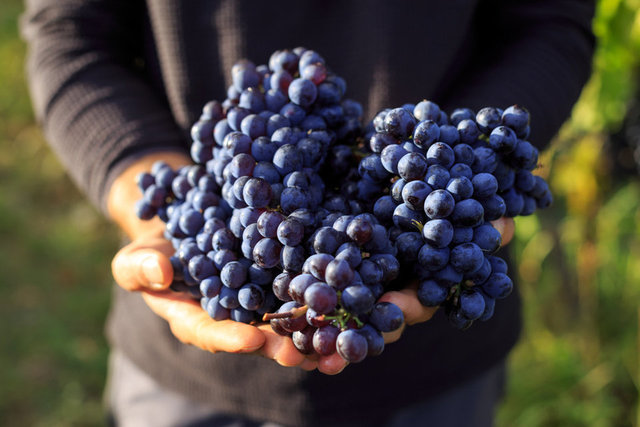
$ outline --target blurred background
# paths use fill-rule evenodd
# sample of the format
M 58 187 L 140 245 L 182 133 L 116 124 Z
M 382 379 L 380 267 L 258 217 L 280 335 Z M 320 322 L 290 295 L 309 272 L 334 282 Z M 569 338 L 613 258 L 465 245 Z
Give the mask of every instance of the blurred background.
M 511 356 L 507 396 L 498 413 L 498 426 L 640 426 L 638 392 L 640 385 L 640 133 L 640 0 L 599 0 L 594 26 L 598 41 L 593 74 L 571 118 L 541 158 L 541 174 L 550 181 L 555 197 L 554 206 L 535 216 L 517 219 L 516 238 L 511 247 L 517 258 L 519 282 L 525 303 L 525 328 L 522 340 Z M 33 117 L 24 77 L 25 46 L 18 36 L 17 24 L 22 8 L 20 0 L 1 0 L 0 5 L 0 231 L 0 267 L 2 287 L 0 315 L 0 425 L 69 426 L 104 424 L 101 397 L 108 352 L 102 330 L 110 295 L 110 260 L 118 247 L 119 233 L 84 201 L 46 145 Z

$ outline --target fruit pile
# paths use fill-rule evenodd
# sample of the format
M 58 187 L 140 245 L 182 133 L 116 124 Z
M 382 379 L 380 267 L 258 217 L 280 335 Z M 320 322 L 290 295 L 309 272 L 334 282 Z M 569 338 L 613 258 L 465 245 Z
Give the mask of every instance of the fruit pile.
M 387 290 L 408 285 L 400 274 L 402 264 L 419 277 L 418 298 L 425 306 L 444 306 L 453 325 L 464 329 L 477 319 L 490 319 L 496 299 L 506 297 L 513 289 L 503 260 L 493 255 L 500 245 L 501 236 L 489 222 L 502 216 L 528 215 L 552 202 L 547 184 L 530 173 L 537 163 L 537 150 L 525 140 L 529 132 L 529 113 L 515 105 L 504 110 L 485 108 L 474 114 L 470 109 L 457 109 L 449 116 L 429 101 L 380 112 L 366 130 L 361 128 L 362 107 L 345 96 L 346 81 L 330 71 L 319 53 L 299 48 L 272 53 L 267 67 L 242 60 L 231 69 L 232 81 L 223 104 L 213 100 L 204 106 L 201 117 L 192 127 L 191 157 L 196 164 L 175 170 L 160 161 L 136 179 L 144 197 L 136 205 L 137 215 L 144 220 L 158 216 L 166 223 L 165 236 L 173 245 L 174 290 L 192 294 L 213 319 L 246 322 L 269 321 L 275 332 L 289 336 L 302 353 L 327 355 L 337 352 L 350 363 L 384 351 L 383 332 L 392 332 L 403 324 L 403 312 L 393 304 L 375 301 Z

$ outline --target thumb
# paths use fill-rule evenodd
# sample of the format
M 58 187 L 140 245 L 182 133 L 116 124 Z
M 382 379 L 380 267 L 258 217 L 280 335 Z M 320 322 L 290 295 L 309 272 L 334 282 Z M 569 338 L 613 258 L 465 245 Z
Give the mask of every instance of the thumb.
M 118 252 L 114 258 L 112 264 L 112 273 L 117 283 L 126 290 L 133 291 L 144 289 L 161 290 L 166 289 L 171 283 L 173 279 L 173 269 L 170 260 L 161 252 L 157 250 L 148 248 L 140 249 L 135 249 L 128 246 Z

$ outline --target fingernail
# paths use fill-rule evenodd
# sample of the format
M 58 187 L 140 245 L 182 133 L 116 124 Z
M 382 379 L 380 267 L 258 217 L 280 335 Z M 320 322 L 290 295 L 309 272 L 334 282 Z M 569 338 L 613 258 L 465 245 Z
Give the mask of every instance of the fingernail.
M 163 284 L 159 283 L 150 283 L 149 287 L 153 290 L 159 291 L 164 289 L 165 287 Z
M 151 255 L 144 259 L 142 263 L 142 267 L 143 271 L 145 277 L 151 285 L 151 286 L 161 284 L 164 280 L 163 274 L 158 264 L 157 260 L 155 256 Z

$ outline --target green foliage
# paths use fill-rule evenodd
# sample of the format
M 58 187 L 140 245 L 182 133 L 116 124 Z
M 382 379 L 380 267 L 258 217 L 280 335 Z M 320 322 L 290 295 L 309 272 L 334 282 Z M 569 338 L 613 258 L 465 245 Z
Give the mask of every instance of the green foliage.
M 636 0 L 600 0 L 594 24 L 598 45 L 594 60 L 594 73 L 575 108 L 572 118 L 543 157 L 544 169 L 539 172 L 549 178 L 555 198 L 554 206 L 535 217 L 518 218 L 513 251 L 516 255 L 521 291 L 523 295 L 525 328 L 523 337 L 510 359 L 511 372 L 506 399 L 499 412 L 499 426 L 615 426 L 640 425 L 640 413 L 637 405 L 640 376 L 638 361 L 640 310 L 640 181 L 636 176 L 628 182 L 617 182 L 611 178 L 613 160 L 607 150 L 608 134 L 618 128 L 640 79 L 638 68 L 640 57 L 640 2 Z
M 109 259 L 117 248 L 118 234 L 99 214 L 84 201 L 47 147 L 34 121 L 24 77 L 24 44 L 18 39 L 17 18 L 22 8 L 21 2 L 3 0 L 0 4 L 0 79 L 3 83 L 0 95 L 0 267 L 3 279 L 3 297 L 0 301 L 0 322 L 3 326 L 0 344 L 0 404 L 0 425 L 31 425 L 38 426 L 103 425 L 102 392 L 108 350 L 102 333 L 110 292 Z

